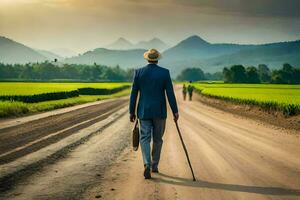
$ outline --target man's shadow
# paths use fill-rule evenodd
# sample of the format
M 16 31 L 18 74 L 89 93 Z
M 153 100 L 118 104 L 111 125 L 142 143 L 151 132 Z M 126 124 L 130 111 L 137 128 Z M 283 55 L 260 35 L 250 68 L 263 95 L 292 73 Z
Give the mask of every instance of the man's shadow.
M 169 184 L 185 186 L 199 188 L 204 188 L 217 189 L 231 191 L 243 192 L 270 195 L 285 195 L 300 196 L 300 190 L 296 189 L 290 189 L 278 187 L 273 187 L 251 186 L 234 184 L 218 183 L 213 182 L 205 181 L 198 179 L 197 181 L 193 181 L 190 179 L 183 178 L 170 176 L 162 173 L 160 173 L 152 179 L 155 182 L 160 182 Z

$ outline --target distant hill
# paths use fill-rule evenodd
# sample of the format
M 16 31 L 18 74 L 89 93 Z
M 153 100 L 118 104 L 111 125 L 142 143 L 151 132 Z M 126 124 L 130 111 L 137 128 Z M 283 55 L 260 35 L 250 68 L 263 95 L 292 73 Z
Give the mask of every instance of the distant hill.
M 51 49 L 50 51 L 57 55 L 58 55 L 64 58 L 68 58 L 71 57 L 76 56 L 79 54 L 77 53 L 76 52 L 69 49 L 63 48 L 57 48 L 55 49 Z
M 243 49 L 250 48 L 254 47 L 254 45 L 249 45 L 227 44 L 212 44 L 204 40 L 198 36 L 192 36 L 182 41 L 175 46 L 165 51 L 163 54 L 166 59 L 173 60 L 182 60 L 183 58 L 188 59 L 204 59 L 214 57 L 220 55 L 228 54 L 236 52 Z
M 163 52 L 163 59 L 161 60 L 161 64 L 166 66 L 170 69 L 173 76 L 175 76 L 180 73 L 184 69 L 190 67 L 201 67 L 206 72 L 212 72 L 221 71 L 223 67 L 238 64 L 242 64 L 247 66 L 252 65 L 257 65 L 263 63 L 267 64 L 272 69 L 281 67 L 283 63 L 288 62 L 296 66 L 300 66 L 300 45 L 299 41 L 284 42 L 259 45 L 250 45 L 228 44 L 213 44 L 208 42 L 197 36 L 193 36 L 184 40 L 173 47 Z
M 64 60 L 64 62 L 71 64 L 94 64 L 94 63 L 112 66 L 120 65 L 120 67 L 127 68 L 133 68 L 138 67 L 145 64 L 146 63 L 144 59 L 143 60 L 143 55 L 145 51 L 144 49 L 122 50 L 111 50 L 103 48 L 99 48 L 92 51 L 89 51 L 81 55 L 75 57 L 69 58 Z
M 163 51 L 169 48 L 169 46 L 164 42 L 158 38 L 154 38 L 148 41 L 142 41 L 138 42 L 135 46 L 135 48 L 146 49 L 154 48 L 160 51 Z
M 262 63 L 267 64 L 271 68 L 281 68 L 283 63 L 287 62 L 296 67 L 300 67 L 300 40 L 296 41 L 276 43 L 261 45 L 255 45 L 254 48 L 240 50 L 240 51 L 228 55 L 224 55 L 205 60 L 202 62 L 204 66 L 208 66 L 210 71 L 214 71 L 219 70 L 225 66 L 228 66 L 233 64 L 242 64 L 248 66 L 252 65 L 256 66 Z
M 124 38 L 120 37 L 122 38 L 120 38 L 111 44 L 106 46 L 105 48 L 115 50 L 124 50 L 133 49 L 134 47 L 134 45 L 130 42 Z
M 36 49 L 37 52 L 44 56 L 50 61 L 54 61 L 55 59 L 60 60 L 61 60 L 64 58 L 50 51 L 44 50 L 42 50 Z
M 163 51 L 170 47 L 164 42 L 158 38 L 154 38 L 148 41 L 141 41 L 136 44 L 134 44 L 122 37 L 120 38 L 111 44 L 106 46 L 105 48 L 113 50 L 120 50 L 139 49 L 146 49 L 155 48 L 159 50 L 159 51 Z
M 154 38 L 148 41 L 142 41 L 136 44 L 134 44 L 123 38 L 119 38 L 118 40 L 104 48 L 98 48 L 92 51 L 89 51 L 81 55 L 70 58 L 65 59 L 64 62 L 68 63 L 87 64 L 91 64 L 95 63 L 114 66 L 118 65 L 125 68 L 130 68 L 139 67 L 146 64 L 146 62 L 143 58 L 143 55 L 146 49 L 152 48 L 156 48 L 160 50 L 166 49 L 169 46 L 159 39 L 158 38 Z
M 47 60 L 47 57 L 39 53 L 33 49 L 22 44 L 14 41 L 5 37 L 0 37 L 0 62 L 5 63 L 11 64 L 18 63 L 22 64 L 23 63 L 34 62 L 38 62 Z

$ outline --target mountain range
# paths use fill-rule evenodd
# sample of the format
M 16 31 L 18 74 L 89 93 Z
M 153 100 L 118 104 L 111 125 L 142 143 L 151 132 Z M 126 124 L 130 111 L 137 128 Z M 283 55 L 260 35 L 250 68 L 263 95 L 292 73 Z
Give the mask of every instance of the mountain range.
M 256 66 L 263 63 L 268 65 L 272 69 L 281 68 L 283 63 L 287 62 L 297 67 L 300 67 L 300 40 L 295 41 L 274 43 L 257 45 L 223 44 L 213 44 L 208 42 L 197 36 L 192 36 L 181 42 L 175 46 L 163 52 L 164 59 L 162 59 L 161 64 L 166 66 L 171 69 L 172 73 L 175 74 L 188 67 L 200 67 L 206 72 L 212 72 L 221 71 L 226 66 L 230 66 L 236 64 L 241 64 L 247 66 L 253 65 Z
M 206 72 L 212 72 L 221 71 L 223 67 L 238 64 L 242 64 L 246 66 L 253 65 L 257 66 L 259 64 L 263 63 L 268 65 L 271 69 L 280 68 L 283 63 L 287 62 L 295 66 L 300 66 L 300 41 L 295 41 L 256 45 L 249 45 L 233 44 L 219 43 L 215 44 L 207 42 L 198 36 L 191 36 L 163 52 L 160 64 L 170 69 L 172 75 L 175 76 L 179 74 L 183 69 L 190 67 L 200 67 Z M 91 64 L 95 62 L 108 65 L 115 65 L 117 64 L 124 68 L 131 68 L 139 67 L 147 63 L 141 58 L 145 49 L 127 50 L 114 50 L 102 48 L 87 52 L 83 55 L 67 59 L 66 62 L 71 63 L 80 63 Z
M 106 46 L 105 48 L 113 50 L 119 50 L 138 49 L 146 49 L 155 48 L 159 50 L 159 51 L 163 51 L 169 48 L 169 46 L 164 42 L 158 38 L 154 38 L 148 41 L 141 41 L 135 44 L 134 44 L 122 37 L 120 38 L 111 44 Z
M 100 64 L 108 65 L 109 66 L 113 66 L 120 65 L 120 67 L 127 68 L 131 68 L 135 66 L 143 65 L 144 63 L 143 55 L 145 51 L 144 49 L 140 49 L 118 50 L 114 50 L 102 48 L 98 48 L 94 50 L 86 52 L 81 55 L 74 57 L 68 58 L 64 60 L 65 63 L 74 64 L 87 64 L 91 65 L 95 63 Z
M 272 69 L 280 68 L 282 64 L 287 62 L 296 67 L 300 67 L 300 40 L 294 41 L 255 45 L 247 45 L 219 43 L 215 44 L 207 41 L 196 35 L 185 39 L 174 46 L 162 52 L 162 57 L 160 64 L 170 69 L 172 75 L 176 76 L 184 69 L 188 67 L 200 67 L 206 72 L 212 72 L 221 71 L 223 67 L 235 64 L 242 64 L 246 66 L 254 65 L 255 66 L 262 63 L 266 64 Z M 91 64 L 95 63 L 112 66 L 118 65 L 124 68 L 132 68 L 139 67 L 147 63 L 143 58 L 143 54 L 147 49 L 156 45 L 164 44 L 160 39 L 156 38 L 149 41 L 133 44 L 123 38 L 118 39 L 116 42 L 104 48 L 98 48 L 73 57 L 63 59 L 62 56 L 51 52 L 47 52 L 33 49 L 24 45 L 0 36 L 0 62 L 9 63 L 20 63 L 41 61 L 45 60 L 49 60 L 59 56 L 62 62 L 73 64 Z

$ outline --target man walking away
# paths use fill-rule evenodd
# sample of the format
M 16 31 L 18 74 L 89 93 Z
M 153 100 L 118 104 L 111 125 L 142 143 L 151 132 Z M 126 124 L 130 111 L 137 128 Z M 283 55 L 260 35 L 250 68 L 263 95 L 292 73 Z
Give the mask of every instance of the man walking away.
M 189 101 L 192 101 L 193 91 L 194 89 L 192 85 L 188 85 L 188 88 L 187 88 L 189 96 Z
M 182 90 L 184 102 L 186 99 L 187 89 L 184 83 L 183 85 L 183 89 Z
M 177 104 L 169 71 L 166 69 L 157 65 L 159 58 L 160 60 L 161 54 L 155 49 L 151 49 L 144 53 L 144 58 L 150 63 L 144 67 L 135 70 L 134 78 L 131 92 L 129 109 L 130 115 L 130 121 L 134 122 L 136 118 L 135 112 L 137 97 L 139 92 L 139 99 L 137 109 L 137 118 L 139 119 L 140 131 L 140 142 L 144 165 L 144 175 L 145 179 L 151 179 L 151 171 L 158 174 L 158 167 L 163 140 L 162 139 L 164 133 L 167 114 L 166 103 L 166 95 L 173 113 L 174 121 L 177 121 L 179 117 Z M 151 135 L 153 140 L 152 153 L 150 148 Z

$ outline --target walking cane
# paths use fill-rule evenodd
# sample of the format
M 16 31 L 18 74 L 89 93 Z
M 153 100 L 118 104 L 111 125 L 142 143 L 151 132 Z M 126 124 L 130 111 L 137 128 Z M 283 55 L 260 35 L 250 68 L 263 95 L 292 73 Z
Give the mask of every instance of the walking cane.
M 181 142 L 186 155 L 186 156 L 189 166 L 190 167 L 193 178 L 193 181 L 196 181 L 193 170 L 189 157 L 187 150 L 182 137 L 177 121 L 175 121 L 176 126 Z

